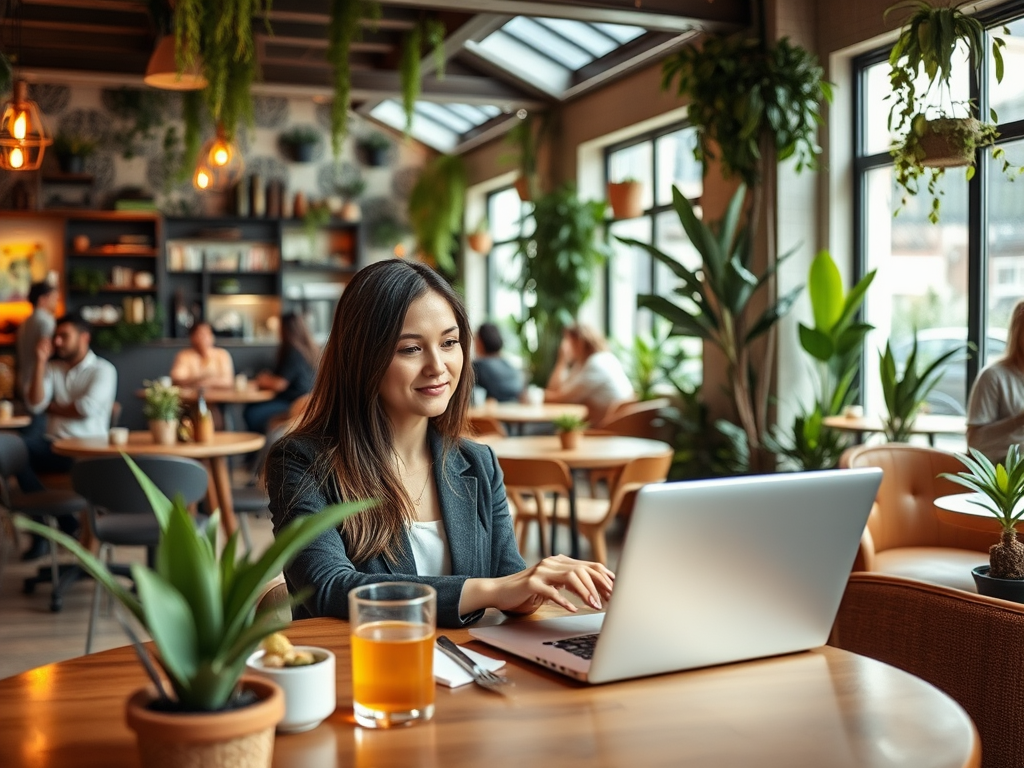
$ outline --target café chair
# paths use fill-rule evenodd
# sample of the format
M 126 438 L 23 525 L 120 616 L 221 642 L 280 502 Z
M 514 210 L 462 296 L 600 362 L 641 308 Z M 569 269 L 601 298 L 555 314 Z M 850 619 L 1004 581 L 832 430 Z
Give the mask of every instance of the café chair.
M 525 553 L 529 523 L 537 521 L 539 533 L 541 557 L 550 552 L 546 531 L 547 520 L 552 520 L 551 530 L 553 539 L 555 531 L 553 512 L 560 498 L 564 498 L 567 505 L 573 481 L 569 467 L 564 462 L 554 459 L 535 459 L 501 458 L 499 462 L 503 473 L 506 491 L 515 513 L 514 528 L 520 553 Z M 549 503 L 548 494 L 553 494 L 553 500 Z
M 257 612 L 273 611 L 279 619 L 285 622 L 291 622 L 292 616 L 287 586 L 282 575 L 278 574 L 275 578 L 270 580 L 264 587 L 257 601 Z
M 1020 768 L 1024 763 L 1024 700 L 1020 693 L 1024 685 L 1024 668 L 1018 661 L 1024 642 L 1024 605 L 881 573 L 853 573 L 849 579 L 828 644 L 893 665 L 939 688 L 962 706 L 976 726 L 981 739 L 981 768 Z
M 488 416 L 471 416 L 467 418 L 467 437 L 495 436 L 508 437 L 507 431 L 503 424 L 496 418 Z
M 152 566 L 161 531 L 153 509 L 129 466 L 120 455 L 77 460 L 72 467 L 71 476 L 73 488 L 88 502 L 89 521 L 95 539 L 100 545 L 98 555 L 100 560 L 106 560 L 113 573 L 130 577 L 130 570 L 123 566 L 110 565 L 113 546 L 142 546 L 147 548 L 147 562 Z M 186 505 L 193 505 L 206 496 L 209 477 L 203 464 L 193 459 L 167 456 L 138 456 L 133 459 L 148 478 L 170 499 L 180 495 Z M 99 607 L 101 586 L 98 581 L 95 585 L 84 653 L 90 654 Z
M 12 513 L 20 513 L 42 519 L 50 528 L 58 529 L 58 517 L 73 516 L 77 519 L 80 514 L 86 511 L 88 504 L 86 500 L 72 490 L 52 489 L 28 493 L 12 489 L 9 481 L 30 464 L 27 446 L 18 434 L 11 432 L 0 432 L 0 504 Z M 49 581 L 53 584 L 50 607 L 53 612 L 61 611 L 64 591 L 82 574 L 78 566 L 60 566 L 58 548 L 55 544 L 50 546 L 51 561 L 49 569 L 41 568 L 37 576 L 25 578 L 23 590 L 26 594 L 31 593 L 37 584 Z
M 976 591 L 970 569 L 986 562 L 989 547 L 998 541 L 998 534 L 966 529 L 946 523 L 939 518 L 933 502 L 937 497 L 963 492 L 961 486 L 939 477 L 939 473 L 955 473 L 965 469 L 953 454 L 936 449 L 889 442 L 883 445 L 861 446 L 847 456 L 849 467 L 877 467 L 883 469 L 883 476 L 862 540 L 853 570 L 873 571 L 942 585 L 972 592 Z

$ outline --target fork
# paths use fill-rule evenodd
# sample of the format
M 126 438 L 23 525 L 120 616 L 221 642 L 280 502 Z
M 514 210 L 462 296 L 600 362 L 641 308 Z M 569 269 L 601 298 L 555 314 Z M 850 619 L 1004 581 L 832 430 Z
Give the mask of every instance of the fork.
M 436 642 L 440 649 L 473 677 L 474 681 L 482 687 L 488 690 L 499 692 L 505 687 L 515 685 L 507 677 L 501 676 L 480 666 L 468 656 L 452 641 L 446 635 L 439 635 Z

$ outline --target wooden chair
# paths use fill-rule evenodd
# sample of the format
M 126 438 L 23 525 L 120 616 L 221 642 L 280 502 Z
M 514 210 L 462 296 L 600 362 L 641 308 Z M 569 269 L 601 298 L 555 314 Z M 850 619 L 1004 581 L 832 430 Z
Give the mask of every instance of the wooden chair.
M 930 448 L 891 443 L 877 446 L 863 446 L 849 453 L 847 460 L 850 467 L 880 467 L 883 471 L 883 478 L 862 539 L 854 570 L 875 571 L 975 592 L 975 587 L 970 570 L 986 562 L 988 548 L 998 541 L 998 535 L 952 526 L 939 519 L 933 502 L 937 497 L 962 492 L 962 487 L 938 476 L 943 472 L 953 473 L 963 470 L 963 466 L 953 454 Z
M 488 416 L 470 416 L 467 420 L 467 429 L 466 433 L 468 437 L 477 437 L 491 435 L 507 437 L 507 431 L 503 424 L 496 418 Z
M 615 416 L 602 422 L 600 429 L 610 434 L 658 440 L 672 444 L 674 437 L 674 429 L 660 414 L 671 403 L 666 397 L 653 400 L 631 404 L 620 409 Z
M 279 574 L 265 584 L 257 602 L 257 612 L 273 611 L 280 620 L 287 622 L 291 621 L 292 617 L 288 590 L 283 575 Z
M 1024 642 L 1024 605 L 879 573 L 852 573 L 828 644 L 899 667 L 940 689 L 958 702 L 974 722 L 981 738 L 981 768 L 1020 768 L 1024 763 L 1024 700 L 1019 693 L 1024 685 L 1024 668 L 1018 661 Z
M 538 522 L 542 557 L 550 552 L 545 527 L 561 497 L 567 504 L 572 484 L 572 477 L 569 468 L 564 462 L 553 459 L 516 459 L 506 458 L 499 460 L 504 476 L 505 487 L 515 513 L 514 527 L 520 552 L 524 554 L 529 521 Z M 554 494 L 554 501 L 549 503 L 547 494 Z
M 665 481 L 672 461 L 671 453 L 663 456 L 638 458 L 625 465 L 611 490 L 610 500 L 577 497 L 576 506 L 578 529 L 589 542 L 594 560 L 601 563 L 607 563 L 606 529 L 617 516 L 631 511 L 636 492 L 646 484 Z M 539 512 L 536 505 L 528 502 L 521 503 L 513 498 L 517 513 L 516 521 L 517 535 L 521 550 L 527 525 L 532 521 L 537 521 L 543 533 L 544 524 L 551 516 L 551 510 L 546 507 Z M 567 495 L 564 499 L 556 498 L 553 508 L 554 513 L 553 522 L 569 526 L 569 506 Z M 524 537 L 518 536 L 521 529 Z

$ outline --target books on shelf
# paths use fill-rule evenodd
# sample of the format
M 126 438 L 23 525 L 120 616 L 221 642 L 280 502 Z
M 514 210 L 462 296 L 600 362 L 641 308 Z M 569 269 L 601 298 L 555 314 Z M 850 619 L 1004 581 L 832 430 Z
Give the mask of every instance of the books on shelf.
M 168 241 L 167 246 L 167 269 L 172 272 L 198 272 L 204 269 L 210 272 L 273 272 L 279 268 L 279 250 L 273 244 L 250 242 L 218 243 L 187 241 Z

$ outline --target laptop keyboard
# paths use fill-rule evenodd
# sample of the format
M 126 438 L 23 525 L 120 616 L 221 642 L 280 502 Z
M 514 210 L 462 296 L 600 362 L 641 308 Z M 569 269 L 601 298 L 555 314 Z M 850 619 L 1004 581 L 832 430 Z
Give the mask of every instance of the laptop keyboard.
M 594 649 L 598 637 L 597 633 L 554 641 L 545 641 L 543 644 L 552 646 L 561 649 L 586 660 L 592 659 Z

